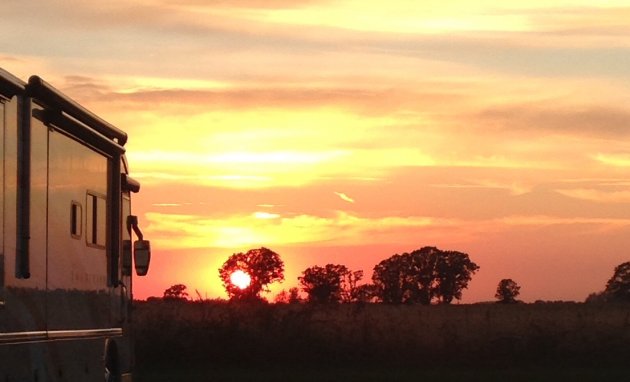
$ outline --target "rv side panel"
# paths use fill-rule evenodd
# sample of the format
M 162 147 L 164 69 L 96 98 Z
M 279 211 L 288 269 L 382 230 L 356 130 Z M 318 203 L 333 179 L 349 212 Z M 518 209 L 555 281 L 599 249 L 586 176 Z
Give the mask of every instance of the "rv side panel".
M 35 288 L 45 290 L 46 286 L 47 248 L 46 243 L 48 239 L 47 231 L 48 211 L 48 128 L 40 121 L 31 117 L 30 122 L 31 131 L 30 135 L 31 151 L 30 170 L 30 219 L 28 247 L 28 259 L 30 277 L 27 282 Z M 22 282 L 20 286 L 25 287 Z M 33 104 L 34 108 L 38 107 Z
M 5 173 L 6 180 L 5 195 L 7 199 L 5 206 L 5 246 L 7 250 L 5 254 L 5 284 L 7 288 L 18 288 L 43 295 L 46 288 L 45 280 L 46 264 L 46 243 L 47 173 L 47 128 L 36 120 L 29 125 L 32 129 L 30 136 L 30 149 L 31 153 L 28 183 L 30 190 L 28 201 L 30 213 L 30 223 L 28 239 L 29 266 L 31 277 L 25 278 L 17 272 L 20 254 L 18 250 L 18 227 L 19 217 L 18 198 L 19 188 L 17 174 L 19 170 L 18 151 L 19 129 L 25 128 L 17 123 L 21 118 L 19 109 L 21 102 L 12 101 L 7 111 L 5 135 Z M 35 305 L 42 306 L 42 313 L 44 302 L 40 301 Z
M 0 247 L 0 381 L 37 381 L 56 382 L 79 381 L 116 381 L 130 381 L 133 364 L 133 346 L 131 335 L 132 234 L 131 223 L 138 234 L 137 218 L 131 216 L 130 192 L 138 192 L 139 184 L 126 176 L 128 172 L 124 157 L 126 134 L 102 120 L 34 75 L 28 85 L 0 68 Z M 148 268 L 148 261 L 139 265 L 140 270 Z
M 12 100 L 3 104 L 4 117 L 3 122 L 3 198 L 2 202 L 3 206 L 2 224 L 3 228 L 3 242 L 2 253 L 4 257 L 4 267 L 3 280 L 5 285 L 8 276 L 15 274 L 16 234 L 16 219 L 17 167 L 17 99 L 15 96 Z
M 4 155 L 4 131 L 5 122 L 4 103 L 1 97 L 0 100 L 0 159 L 2 162 L 0 165 L 0 305 L 3 300 L 2 293 L 2 289 L 4 285 L 4 204 L 5 200 L 4 191 L 4 164 L 5 160 Z
M 5 263 L 4 284 L 5 310 L 12 313 L 2 315 L 6 332 L 36 332 L 45 330 L 46 308 L 45 304 L 46 240 L 45 214 L 46 208 L 46 173 L 47 129 L 42 125 L 34 129 L 31 144 L 34 149 L 32 153 L 32 171 L 29 183 L 31 188 L 35 191 L 31 193 L 30 203 L 32 204 L 31 213 L 32 224 L 30 244 L 30 269 L 37 277 L 21 278 L 16 274 L 19 254 L 17 250 L 18 230 L 18 182 L 17 178 L 18 168 L 18 142 L 21 114 L 19 97 L 15 97 L 5 105 L 5 127 L 4 172 L 5 176 L 4 199 L 4 259 Z M 44 211 L 44 215 L 34 215 L 34 211 Z
M 109 327 L 111 314 L 110 291 L 107 285 L 106 226 L 107 158 L 101 154 L 57 131 L 49 130 L 49 159 L 48 270 L 48 330 L 87 329 L 100 329 Z
M 2 212 L 2 253 L 4 260 L 2 283 L 0 287 L 0 300 L 4 303 L 0 311 L 0 333 L 21 333 L 27 341 L 42 337 L 46 328 L 45 317 L 45 273 L 43 278 L 20 278 L 16 277 L 17 261 L 17 243 L 18 231 L 17 227 L 18 161 L 18 143 L 20 114 L 21 94 L 5 102 L 2 108 L 4 113 L 3 124 L 3 140 L 2 153 L 3 157 Z M 43 343 L 32 343 L 28 345 L 0 345 L 0 377 L 9 380 L 48 380 L 49 372 L 46 360 L 49 356 L 47 345 Z M 40 254 L 37 264 L 45 271 L 45 252 Z M 37 138 L 43 138 L 40 133 Z M 38 217 L 40 221 L 45 219 Z M 42 201 L 41 195 L 38 200 Z

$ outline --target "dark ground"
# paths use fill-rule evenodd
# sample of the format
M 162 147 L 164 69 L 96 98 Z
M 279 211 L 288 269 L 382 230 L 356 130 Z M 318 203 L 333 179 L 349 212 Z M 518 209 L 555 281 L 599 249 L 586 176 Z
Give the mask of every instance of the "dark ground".
M 346 369 L 309 368 L 297 369 L 288 368 L 284 369 L 236 367 L 232 369 L 217 369 L 209 365 L 207 368 L 199 367 L 188 369 L 164 368 L 154 367 L 150 370 L 144 369 L 137 370 L 135 381 L 142 382 L 209 381 L 222 382 L 258 381 L 263 382 L 294 381 L 315 382 L 342 381 L 346 382 L 409 381 L 424 381 L 457 382 L 461 381 L 508 382 L 581 382 L 630 381 L 630 367 L 626 369 L 621 368 L 613 369 L 581 368 L 577 367 L 556 369 L 548 368 L 476 369 L 430 369 L 426 370 L 396 369 L 380 369 L 368 368 Z
M 630 305 L 594 305 L 570 303 L 550 304 L 439 306 L 389 306 L 380 304 L 321 306 L 299 304 L 294 306 L 246 305 L 219 303 L 140 303 L 135 310 L 136 365 L 134 382 L 194 381 L 275 381 L 345 381 L 485 381 L 519 382 L 554 381 L 630 381 Z

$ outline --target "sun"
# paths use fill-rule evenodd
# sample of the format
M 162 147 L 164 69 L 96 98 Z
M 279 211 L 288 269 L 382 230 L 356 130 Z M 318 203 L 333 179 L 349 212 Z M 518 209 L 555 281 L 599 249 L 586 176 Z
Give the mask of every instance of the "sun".
M 251 276 L 245 272 L 241 270 L 237 270 L 231 274 L 230 279 L 231 283 L 235 286 L 242 290 L 247 288 L 250 285 L 251 281 Z

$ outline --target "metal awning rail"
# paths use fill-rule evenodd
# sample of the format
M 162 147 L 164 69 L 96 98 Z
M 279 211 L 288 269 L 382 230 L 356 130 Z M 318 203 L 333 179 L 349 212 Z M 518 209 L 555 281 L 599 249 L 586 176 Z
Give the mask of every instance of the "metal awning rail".
M 26 87 L 28 95 L 43 103 L 50 108 L 58 110 L 74 118 L 102 134 L 110 139 L 115 139 L 119 145 L 124 146 L 127 141 L 128 137 L 126 133 L 105 121 L 71 99 L 38 76 L 31 76 Z

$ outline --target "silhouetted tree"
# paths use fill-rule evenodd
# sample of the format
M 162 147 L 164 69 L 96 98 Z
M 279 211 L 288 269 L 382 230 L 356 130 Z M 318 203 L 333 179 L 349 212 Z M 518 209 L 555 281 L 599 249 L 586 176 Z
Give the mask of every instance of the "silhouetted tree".
M 608 298 L 607 299 L 607 295 L 605 292 L 601 291 L 602 292 L 596 292 L 589 294 L 585 300 L 585 303 L 594 303 L 598 304 L 607 302 Z
M 412 286 L 408 283 L 409 264 L 410 260 L 408 254 L 401 255 L 397 254 L 382 261 L 375 266 L 372 279 L 381 301 L 385 303 L 402 303 L 410 300 L 409 290 Z
M 433 247 L 424 247 L 409 253 L 397 254 L 381 262 L 375 266 L 372 279 L 381 300 L 386 303 L 420 303 L 426 305 L 430 304 L 434 298 L 439 302 L 448 304 L 454 299 L 461 299 L 462 290 L 466 288 L 473 275 L 480 267 L 470 260 L 467 254 L 454 251 L 443 251 Z
M 289 294 L 286 290 L 282 289 L 274 298 L 274 303 L 279 304 L 287 304 L 289 301 Z
M 299 296 L 299 289 L 296 287 L 291 287 L 288 291 L 284 290 L 278 293 L 274 299 L 274 303 L 287 304 L 292 304 L 299 303 L 301 300 Z
M 262 247 L 258 249 L 252 249 L 244 253 L 237 253 L 232 255 L 227 259 L 219 270 L 219 274 L 225 289 L 231 299 L 242 300 L 253 300 L 260 299 L 260 293 L 263 291 L 268 291 L 267 286 L 274 282 L 284 280 L 284 264 L 279 255 L 267 248 Z M 238 270 L 241 270 L 249 275 L 251 279 L 250 284 L 246 288 L 242 289 L 232 283 L 230 279 L 233 273 Z
M 517 303 L 516 297 L 520 294 L 520 287 L 516 282 L 511 279 L 502 279 L 498 284 L 495 296 L 499 301 L 499 303 Z
M 434 293 L 440 302 L 448 304 L 454 299 L 460 300 L 462 296 L 462 292 L 467 286 L 471 279 L 473 274 L 479 269 L 478 265 L 471 261 L 468 255 L 464 253 L 455 251 L 441 251 L 437 253 L 438 260 L 436 265 L 437 275 L 437 286 Z
M 175 284 L 165 290 L 163 296 L 163 300 L 178 300 L 182 301 L 184 300 L 188 300 L 189 295 L 186 291 L 187 288 L 186 285 L 180 284 Z
M 357 298 L 353 301 L 364 303 L 369 303 L 378 301 L 380 299 L 377 288 L 374 284 L 364 284 L 356 287 L 355 294 Z
M 358 301 L 360 292 L 359 287 L 357 283 L 361 281 L 363 277 L 363 270 L 358 270 L 356 271 L 349 271 L 342 275 L 341 286 L 341 301 L 345 303 L 349 303 Z
M 344 278 L 351 273 L 345 265 L 332 264 L 328 264 L 324 267 L 316 266 L 310 267 L 303 271 L 302 276 L 298 277 L 302 290 L 307 294 L 309 302 L 318 303 L 337 303 L 342 301 L 343 283 Z
M 630 262 L 625 262 L 615 267 L 613 276 L 608 280 L 605 291 L 608 300 L 615 301 L 623 301 L 630 302 Z

